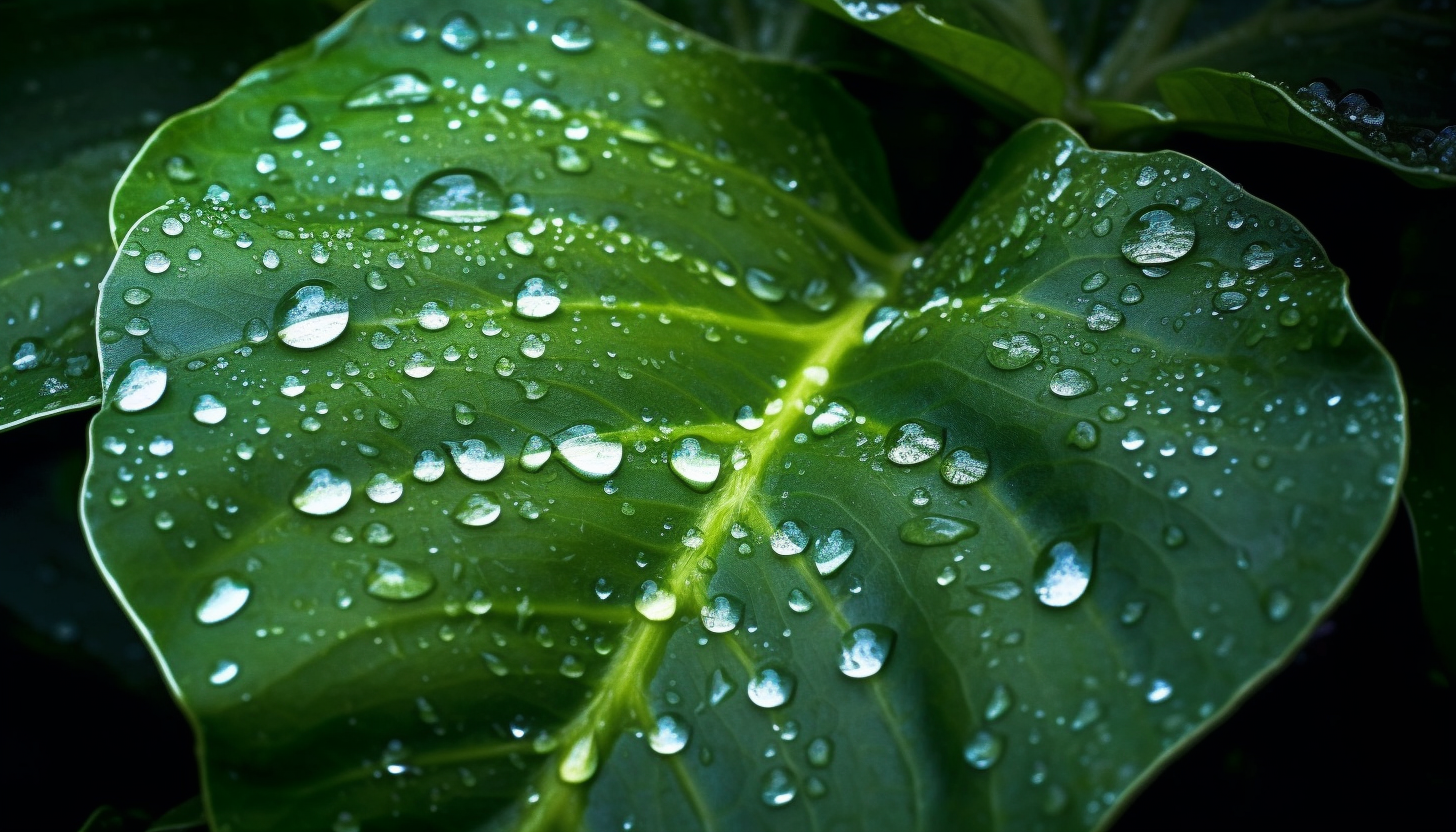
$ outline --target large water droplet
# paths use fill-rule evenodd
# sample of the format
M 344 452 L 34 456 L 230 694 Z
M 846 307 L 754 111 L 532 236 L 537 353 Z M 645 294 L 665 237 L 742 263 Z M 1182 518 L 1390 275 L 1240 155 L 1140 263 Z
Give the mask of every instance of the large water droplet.
M 1025 332 L 1013 332 L 994 337 L 986 353 L 988 362 L 998 369 L 1013 370 L 1026 366 L 1038 357 L 1042 350 L 1040 338 L 1033 333 Z
M 365 591 L 372 596 L 383 600 L 400 601 L 412 600 L 426 595 L 435 587 L 436 581 L 434 575 L 424 565 L 408 561 L 397 561 L 380 559 L 369 576 Z
M 821 576 L 829 576 L 835 573 L 848 559 L 854 553 L 855 541 L 848 531 L 836 528 L 827 535 L 819 538 L 814 542 L 813 559 L 817 570 Z
M 517 292 L 514 312 L 523 317 L 534 319 L 544 318 L 552 314 L 559 308 L 561 300 L 556 290 L 540 277 L 531 277 L 526 280 Z
M 295 104 L 279 104 L 277 109 L 273 111 L 273 138 L 282 141 L 299 138 L 308 127 L 308 116 L 304 114 L 303 109 Z
M 466 169 L 457 169 L 440 173 L 421 182 L 411 196 L 410 209 L 415 215 L 445 223 L 458 224 L 481 224 L 497 220 L 505 211 L 505 195 L 498 183 L 486 174 Z
M 940 452 L 944 443 L 944 428 L 919 420 L 906 420 L 891 430 L 886 438 L 887 456 L 890 462 L 904 466 L 915 465 L 929 460 Z
M 954 449 L 941 463 L 940 472 L 943 479 L 947 484 L 954 486 L 964 486 L 978 482 L 986 476 L 990 465 L 989 455 L 984 449 L 977 447 Z
M 683 717 L 669 712 L 657 717 L 653 729 L 648 735 L 649 744 L 653 751 L 663 755 L 670 755 L 678 753 L 684 749 L 689 741 L 691 733 L 689 725 Z
M 274 318 L 274 328 L 280 341 L 289 346 L 300 349 L 313 349 L 324 346 L 338 338 L 346 330 L 350 313 L 348 299 L 334 284 L 323 280 L 314 280 L 300 284 L 285 295 L 276 308 Z
M 589 50 L 594 44 L 593 34 L 590 26 L 580 18 L 572 17 L 567 17 L 558 22 L 551 37 L 552 43 L 559 49 L 568 53 L 579 53 Z
M 391 504 L 397 501 L 402 497 L 404 489 L 403 484 L 398 480 L 385 473 L 376 473 L 366 484 L 365 489 L 366 496 L 373 502 L 380 504 Z
M 677 602 L 676 595 L 669 589 L 652 580 L 646 580 L 641 586 L 635 600 L 635 607 L 642 616 L 652 621 L 665 621 L 670 619 L 676 614 Z
M 907 544 L 922 546 L 934 546 L 947 545 L 976 535 L 979 530 L 979 525 L 972 521 L 937 515 L 930 515 L 905 521 L 899 528 L 900 539 Z
M 839 668 L 844 675 L 853 678 L 866 678 L 879 672 L 888 660 L 895 638 L 895 632 L 887 627 L 870 624 L 854 628 L 842 638 Z
M 475 18 L 467 12 L 454 12 L 442 22 L 439 38 L 442 45 L 451 51 L 459 53 L 469 52 L 477 46 L 481 39 L 480 28 Z
M 558 775 L 563 782 L 571 784 L 585 783 L 593 777 L 598 767 L 599 757 L 593 734 L 589 733 L 575 741 L 561 758 L 558 765 Z
M 1069 367 L 1060 370 L 1054 374 L 1049 384 L 1049 389 L 1056 395 L 1063 398 L 1075 398 L 1095 391 L 1096 383 L 1093 377 L 1086 371 L 1076 368 Z
M 744 612 L 744 602 L 731 595 L 723 594 L 713 597 L 700 611 L 700 618 L 705 628 L 714 633 L 725 633 L 734 630 L 741 620 Z
M 117 409 L 126 412 L 136 412 L 151 407 L 161 398 L 167 387 L 168 371 L 166 365 L 155 359 L 137 358 L 130 362 L 114 387 L 114 404 Z
M 765 773 L 760 784 L 760 792 L 762 801 L 767 805 L 773 807 L 784 806 L 792 802 L 797 793 L 798 783 L 797 778 L 793 773 L 782 767 L 774 767 Z
M 321 466 L 308 472 L 299 480 L 292 493 L 292 503 L 300 511 L 310 515 L 323 516 L 338 512 L 348 504 L 352 495 L 352 486 L 348 479 L 335 469 L 327 466 Z
M 349 95 L 344 104 L 345 109 L 362 109 L 421 103 L 428 101 L 432 95 L 432 86 L 426 77 L 416 71 L 403 71 L 384 76 L 361 86 Z
M 479 482 L 489 481 L 501 473 L 505 464 L 505 454 L 499 445 L 489 438 L 472 438 L 460 442 L 448 440 L 442 443 L 448 449 L 455 464 L 460 473 L 469 479 Z
M 251 588 L 247 583 L 230 575 L 223 575 L 212 582 L 207 596 L 196 606 L 195 613 L 196 620 L 204 624 L 215 624 L 229 619 L 242 609 L 250 598 Z
M 679 439 L 674 445 L 670 454 L 670 466 L 673 472 L 692 489 L 699 492 L 705 492 L 711 490 L 717 480 L 721 467 L 721 456 L 707 444 L 705 440 L 690 436 Z
M 412 468 L 412 475 L 421 482 L 433 482 L 439 479 L 444 473 L 446 465 L 443 457 L 432 449 L 425 449 L 418 454 Z
M 623 447 L 620 441 L 599 435 L 593 426 L 582 424 L 570 427 L 556 434 L 552 439 L 557 451 L 568 468 L 584 479 L 591 481 L 603 480 L 611 476 L 620 466 L 623 454 Z
M 477 527 L 488 525 L 493 522 L 500 516 L 502 508 L 494 494 L 473 493 L 465 497 L 457 507 L 454 516 L 457 521 L 466 526 Z
M 787 670 L 775 665 L 762 667 L 747 683 L 747 695 L 754 704 L 762 708 L 773 708 L 785 705 L 792 699 L 796 686 L 796 678 Z
M 1004 751 L 1005 742 L 1002 737 L 985 730 L 981 730 L 974 735 L 964 748 L 963 755 L 967 763 L 979 770 L 985 770 L 991 768 L 1000 758 Z
M 520 467 L 527 472 L 534 472 L 540 470 L 549 460 L 552 448 L 549 440 L 542 436 L 534 434 L 525 441 L 520 457 Z
M 1066 607 L 1081 598 L 1089 585 L 1093 573 L 1095 538 L 1092 534 L 1086 534 L 1075 540 L 1059 540 L 1047 547 L 1037 559 L 1033 567 L 1034 575 L 1033 585 L 1039 602 L 1051 607 Z
M 855 413 L 854 408 L 845 402 L 831 401 L 812 418 L 811 429 L 815 435 L 826 436 L 831 434 L 848 424 L 854 419 Z
M 196 398 L 192 411 L 192 416 L 199 423 L 209 425 L 215 425 L 221 422 L 226 417 L 228 410 L 225 404 L 214 395 L 210 394 L 201 394 Z
M 1152 206 L 1137 214 L 1125 227 L 1121 244 L 1122 255 L 1131 262 L 1140 265 L 1154 265 L 1172 262 L 1188 254 L 1195 244 L 1196 232 L 1192 219 L 1179 212 L 1177 208 L 1167 205 Z
M 803 552 L 809 543 L 809 536 L 794 520 L 785 520 L 770 538 L 770 545 L 774 552 L 780 555 L 796 555 Z

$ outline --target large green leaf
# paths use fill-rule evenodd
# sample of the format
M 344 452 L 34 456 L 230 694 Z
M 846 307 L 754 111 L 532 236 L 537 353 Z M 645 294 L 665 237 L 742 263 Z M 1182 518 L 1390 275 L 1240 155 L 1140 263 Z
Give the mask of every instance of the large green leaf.
M 1143 0 L 1137 3 L 1068 3 L 1063 0 L 938 0 L 915 4 L 869 0 L 806 0 L 931 60 L 974 96 L 1019 116 L 1054 115 L 1084 126 L 1102 141 L 1132 141 L 1176 127 L 1234 138 L 1289 142 L 1379 162 L 1415 184 L 1431 187 L 1456 185 L 1456 137 L 1449 88 L 1456 65 L 1450 46 L 1456 27 L 1452 16 L 1417 0 L 1311 3 L 1270 0 L 1201 3 L 1196 0 Z
M 1154 769 L 1281 663 L 1351 578 L 1390 514 L 1403 461 L 1403 402 L 1392 366 L 1348 309 L 1342 275 L 1292 219 L 1183 155 L 1094 153 L 1059 123 L 1033 124 L 995 157 L 931 249 L 913 258 L 883 216 L 889 203 L 869 131 L 836 88 L 815 74 L 716 48 L 628 4 L 476 3 L 464 19 L 445 1 L 369 4 L 309 45 L 255 72 L 218 102 L 170 122 L 139 157 L 113 204 L 119 218 L 137 218 L 103 287 L 99 322 L 107 403 L 95 421 L 83 512 L 99 562 L 155 649 L 201 740 L 207 805 L 217 829 L 686 829 L 1094 827 L 1106 821 Z M 340 107 L 406 70 L 431 86 L 390 107 Z M 174 193 L 164 163 L 181 155 L 199 174 L 171 203 L 145 212 Z

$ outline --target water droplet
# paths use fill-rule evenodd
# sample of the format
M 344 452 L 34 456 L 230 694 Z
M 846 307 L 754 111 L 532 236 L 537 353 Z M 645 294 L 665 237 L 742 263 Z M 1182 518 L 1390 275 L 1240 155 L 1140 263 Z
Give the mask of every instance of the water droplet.
M 1094 424 L 1085 420 L 1079 420 L 1069 429 L 1066 439 L 1068 445 L 1077 449 L 1086 451 L 1094 449 L 1099 441 L 1099 428 Z
M 323 516 L 338 512 L 348 504 L 352 495 L 352 484 L 337 470 L 327 466 L 322 466 L 309 471 L 299 480 L 294 489 L 291 498 L 293 505 L 300 511 L 310 515 Z
M 567 17 L 558 22 L 551 37 L 552 43 L 559 49 L 568 53 L 578 53 L 588 51 L 594 44 L 593 34 L 589 25 L 580 18 L 572 17 Z
M 1218 391 L 1205 387 L 1197 390 L 1192 394 L 1191 403 L 1194 410 L 1204 413 L 1217 413 L 1224 403 Z
M 826 436 L 831 434 L 848 424 L 854 419 L 855 411 L 851 405 L 837 401 L 830 401 L 812 418 L 811 429 L 814 434 L 820 436 Z
M 764 424 L 764 419 L 756 414 L 751 405 L 743 405 L 737 412 L 735 419 L 736 423 L 747 430 L 756 430 Z
M 300 284 L 285 295 L 276 308 L 274 318 L 274 328 L 280 341 L 289 346 L 299 349 L 314 349 L 335 341 L 345 330 L 349 320 L 349 306 L 347 298 L 334 284 L 320 279 Z
M 1276 259 L 1277 253 L 1269 243 L 1258 240 L 1247 247 L 1241 257 L 1242 262 L 1245 268 L 1252 271 L 1266 267 Z
M 192 410 L 192 416 L 199 423 L 209 425 L 215 425 L 221 422 L 226 417 L 228 410 L 225 404 L 212 394 L 200 394 L 195 401 Z
M 587 481 L 599 481 L 610 477 L 620 466 L 623 454 L 623 447 L 620 441 L 599 435 L 593 426 L 583 424 L 570 427 L 556 434 L 552 439 L 557 452 L 569 469 Z
M 153 274 L 160 274 L 166 272 L 171 265 L 171 261 L 168 255 L 160 251 L 155 251 L 148 254 L 144 259 L 144 268 L 149 272 Z
M 394 561 L 380 558 L 369 576 L 366 589 L 369 595 L 383 600 L 398 601 L 406 601 L 419 598 L 429 593 L 436 585 L 436 578 L 424 565 L 408 561 Z
M 514 312 L 522 317 L 534 319 L 545 318 L 558 310 L 561 301 L 558 293 L 542 277 L 531 277 L 526 280 L 517 292 Z
M 657 717 L 653 729 L 648 735 L 648 742 L 654 752 L 664 755 L 671 755 L 681 752 L 688 744 L 691 732 L 686 720 L 676 714 L 666 713 Z
M 841 638 L 841 651 L 839 668 L 844 675 L 851 678 L 867 678 L 879 672 L 888 660 L 895 638 L 894 630 L 878 625 L 863 625 L 853 629 Z
M 443 310 L 438 301 L 428 301 L 422 305 L 421 310 L 416 314 L 416 319 L 421 328 L 430 331 L 438 331 L 448 326 L 450 319 L 448 313 Z
M 944 428 L 919 420 L 906 420 L 891 430 L 885 439 L 888 447 L 887 458 L 894 464 L 905 466 L 920 464 L 932 458 L 940 452 L 944 444 Z
M 1264 611 L 1272 623 L 1279 623 L 1287 619 L 1293 608 L 1293 602 L 1289 595 L 1282 589 L 1275 587 L 1267 591 L 1264 598 Z
M 424 180 L 415 188 L 410 201 L 410 212 L 421 217 L 451 224 L 481 224 L 493 221 L 501 217 L 505 209 L 504 192 L 495 180 L 483 173 L 466 169 L 456 169 L 443 172 Z
M 1152 206 L 1137 214 L 1125 227 L 1121 245 L 1122 255 L 1131 262 L 1138 265 L 1150 265 L 1170 263 L 1188 254 L 1195 244 L 1196 232 L 1192 219 L 1180 213 L 1171 205 Z
M 750 268 L 745 271 L 744 280 L 746 286 L 754 297 L 767 302 L 776 303 L 783 300 L 787 293 L 786 289 L 774 275 L 757 268 Z
M 566 173 L 580 174 L 588 172 L 592 167 L 591 158 L 579 151 L 576 147 L 569 145 L 560 145 L 555 148 L 555 164 L 558 169 Z
M 806 613 L 812 610 L 814 606 L 812 599 L 800 588 L 795 587 L 789 593 L 787 599 L 788 606 L 793 612 L 801 614 Z
M 153 406 L 163 395 L 167 387 L 168 371 L 166 365 L 159 361 L 145 358 L 136 358 L 131 361 L 120 377 L 113 390 L 115 408 L 125 412 L 137 412 Z
M 284 103 L 278 106 L 274 111 L 271 132 L 275 139 L 282 141 L 290 140 L 296 138 L 305 132 L 309 125 L 305 114 L 301 108 L 296 105 Z
M 472 438 L 460 442 L 446 440 L 442 444 L 448 449 L 455 464 L 460 473 L 469 479 L 479 482 L 489 481 L 501 473 L 505 465 L 505 455 L 499 444 L 488 438 Z
M 770 807 L 777 807 L 784 806 L 792 802 L 796 795 L 798 786 L 796 776 L 788 770 L 781 767 L 774 767 L 764 774 L 761 783 L 761 800 Z
M 576 740 L 561 758 L 558 765 L 558 775 L 563 782 L 571 784 L 585 783 L 593 777 L 598 767 L 598 753 L 593 734 L 589 733 Z
M 535 472 L 544 466 L 549 460 L 552 448 L 549 440 L 542 436 L 533 434 L 526 441 L 520 456 L 520 467 L 527 472 Z
M 217 662 L 214 669 L 209 675 L 209 682 L 216 686 L 224 685 L 236 678 L 240 670 L 239 666 L 236 662 L 225 660 Z
M 941 476 L 946 483 L 953 486 L 964 486 L 978 482 L 986 476 L 990 465 L 989 455 L 984 449 L 976 447 L 954 449 L 942 462 L 940 469 Z
M 709 446 L 706 441 L 693 436 L 686 436 L 675 442 L 670 454 L 670 468 L 684 483 L 697 492 L 705 492 L 711 490 L 718 478 L 721 466 L 721 456 Z
M 1105 286 L 1109 278 L 1104 272 L 1097 272 L 1084 279 L 1082 286 L 1083 292 L 1094 292 Z
M 412 468 L 412 475 L 421 482 L 433 482 L 439 479 L 444 473 L 446 465 L 444 458 L 438 453 L 431 449 L 425 449 L 418 454 Z
M 760 708 L 772 708 L 781 707 L 791 701 L 796 687 L 796 678 L 787 670 L 775 665 L 769 665 L 758 670 L 748 683 L 746 692 L 751 702 Z
M 827 535 L 819 538 L 814 542 L 813 559 L 817 570 L 821 576 L 832 576 L 848 559 L 853 554 L 855 547 L 855 540 L 847 530 L 836 528 Z
M 996 761 L 1001 759 L 1001 755 L 1006 749 L 1006 740 L 999 735 L 984 730 L 977 732 L 966 745 L 964 753 L 967 762 L 973 768 L 984 771 L 992 766 L 996 765 Z
M 1084 370 L 1069 367 L 1058 371 L 1053 376 L 1049 384 L 1049 389 L 1056 395 L 1063 398 L 1074 398 L 1093 392 L 1096 388 L 1096 383 L 1093 377 Z
M 1099 303 L 1093 305 L 1086 318 L 1086 326 L 1090 331 L 1103 332 L 1110 331 L 1123 323 L 1124 317 L 1122 313 L 1117 310 Z
M 920 546 L 938 546 L 951 544 L 978 534 L 979 526 L 974 522 L 945 516 L 929 515 L 905 521 L 899 528 L 900 540 L 908 544 Z
M 178 155 L 169 157 L 164 163 L 164 170 L 167 177 L 174 182 L 182 184 L 189 183 L 197 179 L 197 172 L 191 160 L 185 156 Z
M 442 22 L 439 37 L 441 44 L 449 50 L 458 53 L 466 53 L 475 48 L 481 40 L 479 25 L 473 16 L 464 12 L 454 12 Z
M 809 535 L 794 520 L 785 520 L 770 538 L 770 545 L 775 553 L 786 556 L 800 554 L 807 548 L 809 541 Z
M 715 633 L 725 633 L 734 630 L 741 621 L 744 611 L 744 602 L 731 595 L 724 594 L 713 597 L 700 611 L 700 618 L 704 627 L 709 631 Z
M 1236 311 L 1246 306 L 1249 300 L 1247 295 L 1239 291 L 1230 290 L 1217 293 L 1213 300 L 1214 307 L 1220 311 L 1229 312 Z
M 1173 692 L 1173 686 L 1167 681 L 1163 679 L 1154 679 L 1146 695 L 1146 700 L 1150 703 L 1159 703 L 1169 698 Z
M 501 514 L 502 508 L 494 494 L 473 493 L 464 498 L 457 507 L 454 515 L 455 519 L 463 525 L 471 527 L 478 527 L 488 525 L 495 521 Z
M 214 624 L 230 619 L 245 606 L 251 595 L 251 587 L 246 583 L 230 575 L 223 575 L 213 581 L 207 595 L 195 608 L 195 617 L 201 624 Z
M 1055 542 L 1045 549 L 1034 564 L 1034 588 L 1039 601 L 1048 607 L 1065 607 L 1082 598 L 1092 578 L 1095 537 L 1091 534 L 1085 534 L 1075 541 L 1063 540 Z
M 403 71 L 384 76 L 359 87 L 349 95 L 344 104 L 345 109 L 363 109 L 429 102 L 433 92 L 430 80 L 416 71 Z
M 671 619 L 676 614 L 677 600 L 675 593 L 665 587 L 660 587 L 656 581 L 648 580 L 642 583 L 634 603 L 637 610 L 642 616 L 652 621 L 665 621 Z
M 399 500 L 403 494 L 404 488 L 403 484 L 398 480 L 383 472 L 374 475 L 366 484 L 365 491 L 368 498 L 372 501 L 379 504 L 391 504 Z
M 993 339 L 986 353 L 988 362 L 998 369 L 1007 370 L 1014 370 L 1028 365 L 1040 355 L 1042 349 L 1039 337 L 1029 332 L 1016 332 L 999 335 Z
M 1002 683 L 998 683 L 993 689 L 984 712 L 985 719 L 989 722 L 999 719 L 1011 710 L 1013 698 L 1010 688 Z

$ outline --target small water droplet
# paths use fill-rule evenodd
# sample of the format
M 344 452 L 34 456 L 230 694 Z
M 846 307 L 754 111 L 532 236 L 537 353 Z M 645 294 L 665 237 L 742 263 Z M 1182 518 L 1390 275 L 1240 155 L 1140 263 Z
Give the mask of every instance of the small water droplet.
M 814 434 L 820 436 L 826 436 L 831 434 L 853 421 L 855 414 L 854 408 L 849 404 L 837 401 L 830 401 L 812 418 L 811 429 Z
M 446 466 L 444 458 L 437 452 L 431 449 L 425 449 L 418 454 L 412 468 L 412 475 L 421 482 L 433 482 L 439 479 L 444 473 Z
M 1096 383 L 1093 377 L 1084 370 L 1069 367 L 1060 370 L 1053 375 L 1048 387 L 1054 395 L 1064 398 L 1076 398 L 1092 392 L 1096 389 Z
M 796 687 L 796 678 L 787 670 L 775 665 L 768 665 L 758 670 L 748 683 L 746 692 L 751 702 L 760 708 L 772 708 L 781 707 L 791 701 Z
M 542 436 L 533 434 L 525 442 L 520 457 L 520 467 L 527 472 L 534 472 L 540 470 L 550 458 L 552 447 L 549 440 Z
M 821 576 L 831 576 L 846 562 L 855 550 L 855 540 L 847 530 L 836 528 L 827 535 L 819 538 L 814 542 L 813 559 L 817 570 Z
M 558 22 L 552 33 L 551 40 L 554 46 L 564 52 L 571 53 L 580 53 L 589 50 L 594 44 L 592 29 L 585 21 L 576 17 L 567 17 Z
M 570 427 L 556 434 L 552 439 L 557 452 L 569 469 L 587 481 L 599 481 L 610 477 L 620 466 L 623 454 L 623 446 L 620 441 L 600 435 L 592 425 L 581 424 Z
M 946 483 L 953 486 L 964 486 L 978 482 L 987 475 L 990 463 L 989 455 L 984 449 L 976 447 L 954 449 L 942 462 L 940 468 L 941 476 Z
M 721 455 L 713 449 L 706 441 L 696 437 L 688 436 L 676 441 L 670 453 L 670 468 L 686 484 L 699 493 L 711 490 L 718 478 L 721 467 Z
M 471 527 L 479 527 L 491 524 L 499 517 L 502 511 L 502 507 L 494 494 L 473 493 L 466 496 L 457 507 L 454 514 L 455 519 L 463 525 Z
M 531 277 L 526 280 L 517 292 L 514 312 L 522 317 L 534 319 L 546 318 L 559 308 L 561 300 L 556 290 L 540 277 Z
M 448 50 L 459 53 L 468 53 L 479 44 L 481 37 L 479 25 L 473 16 L 465 12 L 454 12 L 442 21 L 439 37 L 441 44 Z
M 571 784 L 585 783 L 593 777 L 598 767 L 598 753 L 593 734 L 587 733 L 572 744 L 566 753 L 562 755 L 558 765 L 558 775 L 563 782 Z
M 236 662 L 226 660 L 222 660 L 217 663 L 212 671 L 209 675 L 209 682 L 215 686 L 219 686 L 227 684 L 237 677 L 240 669 Z
M 231 575 L 224 575 L 214 580 L 210 587 L 207 595 L 195 608 L 195 617 L 201 624 L 214 624 L 230 619 L 245 606 L 251 595 L 251 587 L 245 582 Z
M 429 101 L 433 92 L 431 83 L 423 74 L 413 71 L 403 71 L 384 76 L 358 87 L 346 99 L 343 106 L 347 109 L 363 109 L 422 103 Z M 270 173 L 260 169 L 260 173 Z
M 215 425 L 221 422 L 226 417 L 228 410 L 225 404 L 212 394 L 200 394 L 195 401 L 192 410 L 192 416 L 199 423 L 209 425 Z
M 760 783 L 760 793 L 762 801 L 770 807 L 779 807 L 787 805 L 796 797 L 798 786 L 797 778 L 793 773 L 782 767 L 774 767 L 765 773 Z
M 979 525 L 972 521 L 937 515 L 929 515 L 905 521 L 899 528 L 900 540 L 908 544 L 920 546 L 935 546 L 948 545 L 976 535 L 979 530 Z
M 1039 337 L 1029 332 L 1016 332 L 999 335 L 993 339 L 986 353 L 988 362 L 998 369 L 1007 370 L 1014 370 L 1028 365 L 1041 354 L 1042 349 Z
M 469 479 L 478 482 L 486 482 L 498 476 L 505 467 L 505 454 L 499 445 L 489 438 L 474 438 L 461 441 L 446 441 L 442 443 L 448 450 L 459 472 Z
M 977 770 L 988 770 L 997 763 L 1004 752 L 1005 742 L 1004 738 L 987 730 L 981 730 L 976 733 L 964 748 L 963 754 L 965 761 Z
M 436 585 L 436 580 L 432 572 L 422 564 L 406 561 L 379 559 L 370 575 L 366 587 L 367 593 L 376 598 L 393 601 L 407 601 L 422 597 L 430 592 Z
M 770 545 L 774 552 L 780 555 L 788 556 L 800 554 L 807 548 L 809 541 L 809 536 L 794 520 L 784 520 L 770 538 Z
M 725 633 L 734 630 L 741 621 L 745 606 L 741 600 L 731 595 L 721 594 L 712 598 L 700 611 L 700 618 L 704 627 L 709 631 L 715 633 Z
M 161 398 L 167 387 L 168 371 L 166 365 L 154 359 L 136 358 L 129 363 L 126 370 L 119 374 L 119 378 L 113 390 L 115 408 L 124 412 L 137 412 L 149 408 Z
M 1047 547 L 1037 559 L 1033 567 L 1035 577 L 1033 586 L 1039 601 L 1048 607 L 1066 607 L 1082 597 L 1090 583 L 1093 571 L 1095 536 L 1087 533 L 1076 540 L 1059 540 Z
M 652 580 L 646 580 L 640 587 L 634 603 L 636 610 L 645 618 L 652 621 L 665 621 L 671 619 L 677 612 L 677 599 L 674 592 Z
M 274 138 L 281 141 L 291 140 L 303 134 L 309 126 L 306 115 L 302 109 L 296 105 L 284 103 L 278 106 L 273 113 L 271 132 Z
M 691 733 L 690 728 L 685 719 L 678 715 L 669 712 L 658 716 L 648 736 L 649 745 L 657 754 L 670 755 L 679 753 L 687 746 Z
M 919 420 L 907 420 L 892 429 L 886 437 L 887 457 L 894 464 L 905 466 L 920 464 L 932 458 L 940 452 L 944 444 L 944 428 Z

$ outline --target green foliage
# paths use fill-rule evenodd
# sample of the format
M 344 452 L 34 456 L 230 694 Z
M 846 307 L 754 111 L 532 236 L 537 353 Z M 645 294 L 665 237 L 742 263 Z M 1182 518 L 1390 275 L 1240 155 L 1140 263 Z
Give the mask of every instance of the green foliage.
M 915 4 L 869 0 L 807 0 L 927 58 L 974 97 L 1015 117 L 1054 116 L 1084 127 L 1099 141 L 1140 142 L 1177 127 L 1229 138 L 1282 141 L 1377 161 L 1418 186 L 1443 187 L 1456 184 L 1456 133 L 1448 88 L 1456 62 L 1449 47 L 1456 25 L 1449 13 L 1415 1 L 1297 3 L 1275 0 L 1199 3 L 1188 0 L 1151 0 L 1122 4 L 989 0 L 937 0 Z M 1330 77 L 1351 89 L 1344 95 Z
M 1184 155 L 1095 152 L 1059 123 L 1033 123 L 997 153 L 930 247 L 915 250 L 894 228 L 882 162 L 857 107 L 820 74 L 738 55 L 629 5 L 562 1 L 476 5 L 466 20 L 452 2 L 367 4 L 315 40 L 254 70 L 220 100 L 167 122 L 137 158 L 113 201 L 113 229 L 126 232 L 98 308 L 105 404 L 94 422 L 83 515 L 101 566 L 150 642 L 199 733 L 207 804 L 216 827 L 237 829 L 510 827 L 783 828 L 847 823 L 881 828 L 1098 827 L 1167 759 L 1280 663 L 1343 590 L 1389 517 L 1403 463 L 1403 403 L 1393 366 L 1349 311 L 1342 274 L 1293 219 Z

